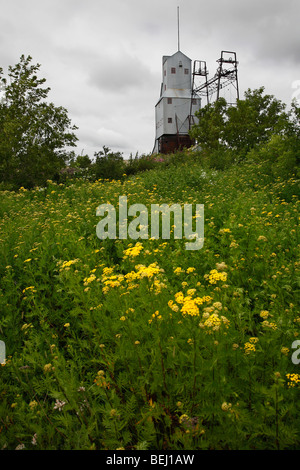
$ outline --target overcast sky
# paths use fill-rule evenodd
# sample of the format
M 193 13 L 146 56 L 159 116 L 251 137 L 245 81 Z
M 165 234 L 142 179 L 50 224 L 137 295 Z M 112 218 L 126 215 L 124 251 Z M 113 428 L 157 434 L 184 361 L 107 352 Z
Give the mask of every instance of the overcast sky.
M 300 0 L 125 0 L 0 0 L 0 65 L 6 74 L 8 66 L 18 63 L 21 55 L 31 55 L 34 64 L 41 63 L 40 76 L 47 79 L 46 85 L 50 87 L 49 99 L 57 106 L 65 106 L 73 123 L 79 127 L 76 135 L 79 139 L 76 150 L 78 154 L 87 154 L 91 157 L 105 145 L 116 151 L 121 151 L 126 159 L 130 153 L 151 153 L 155 137 L 155 105 L 159 97 L 161 80 L 161 63 L 163 55 L 171 55 L 177 51 L 177 6 L 180 6 L 180 50 L 192 60 L 207 60 L 209 78 L 215 74 L 219 57 L 222 50 L 236 51 L 239 64 L 239 84 L 241 97 L 248 88 L 254 89 L 264 85 L 266 91 L 289 105 L 293 97 L 300 98 L 300 35 L 299 30 Z

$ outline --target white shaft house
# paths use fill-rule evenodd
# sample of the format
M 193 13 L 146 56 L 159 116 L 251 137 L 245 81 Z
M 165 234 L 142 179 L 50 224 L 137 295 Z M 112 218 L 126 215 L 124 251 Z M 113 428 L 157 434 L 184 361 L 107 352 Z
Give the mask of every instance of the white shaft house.
M 162 61 L 162 74 L 163 80 L 161 86 L 161 90 L 160 97 L 155 107 L 156 134 L 155 139 L 154 153 L 169 153 L 184 147 L 188 147 L 193 144 L 188 134 L 190 126 L 190 122 L 195 122 L 194 113 L 200 109 L 201 105 L 201 100 L 199 96 L 192 97 L 192 77 L 191 60 L 184 54 L 180 51 L 177 52 L 171 56 L 163 56 Z

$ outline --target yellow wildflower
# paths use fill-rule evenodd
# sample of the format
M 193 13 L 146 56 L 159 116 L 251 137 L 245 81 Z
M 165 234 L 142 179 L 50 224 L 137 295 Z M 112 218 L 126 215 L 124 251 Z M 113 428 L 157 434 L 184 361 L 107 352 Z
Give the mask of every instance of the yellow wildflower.
M 130 257 L 129 258 L 133 257 L 137 257 L 140 253 L 143 248 L 142 244 L 138 242 L 134 247 L 129 248 L 125 250 L 124 251 L 124 258 Z
M 290 373 L 286 374 L 286 376 L 288 379 L 288 387 L 291 388 L 296 386 L 296 385 L 300 383 L 300 375 L 298 374 L 291 374 Z
M 92 273 L 89 277 L 85 278 L 84 279 L 84 286 L 86 286 L 92 282 L 96 279 L 96 276 L 93 274 Z
M 186 414 L 184 414 L 180 416 L 179 421 L 180 423 L 187 422 L 189 420 L 189 416 Z
M 193 267 L 189 267 L 186 272 L 187 273 L 189 273 L 187 274 L 191 273 L 195 271 L 195 268 Z
M 46 373 L 51 371 L 52 370 L 53 370 L 52 364 L 50 362 L 48 365 L 47 363 L 44 367 L 44 372 Z
M 225 402 L 221 405 L 221 409 L 224 411 L 229 411 L 231 409 L 232 405 L 233 404 Z
M 179 274 L 184 273 L 184 270 L 180 267 L 176 267 L 178 268 L 175 268 L 174 272 L 175 274 Z
M 60 267 L 60 271 L 64 269 L 68 268 L 72 265 L 78 262 L 80 260 L 76 259 L 73 259 L 75 260 L 63 261 L 63 262 Z
M 263 310 L 260 312 L 260 316 L 265 319 L 269 316 L 269 311 L 265 310 Z
M 256 351 L 256 348 L 254 344 L 250 342 L 246 342 L 244 346 L 245 352 L 245 354 L 249 354 Z
M 273 322 L 269 322 L 266 320 L 262 322 L 262 326 L 268 328 L 273 329 L 271 330 L 275 330 L 277 329 L 277 325 Z
M 227 279 L 227 273 L 225 272 L 218 272 L 217 269 L 212 269 L 209 274 L 205 274 L 204 277 L 205 279 L 209 281 L 210 284 L 216 284 L 218 280 L 219 281 L 226 281 Z
M 281 349 L 281 353 L 286 356 L 288 355 L 289 351 L 290 350 L 286 347 L 282 347 Z
M 257 241 L 263 241 L 267 242 L 267 238 L 264 236 L 262 235 L 258 237 Z
M 195 302 L 195 300 L 190 298 L 191 297 L 187 297 L 184 299 L 184 303 L 181 309 L 181 311 L 183 315 L 198 316 L 199 314 L 199 309 Z
M 29 407 L 31 410 L 35 410 L 33 409 L 39 404 L 34 400 L 29 403 Z
M 33 291 L 31 292 L 37 292 L 34 290 L 34 286 L 28 286 L 30 287 L 25 287 L 27 288 L 23 289 L 22 293 L 24 293 L 29 290 Z

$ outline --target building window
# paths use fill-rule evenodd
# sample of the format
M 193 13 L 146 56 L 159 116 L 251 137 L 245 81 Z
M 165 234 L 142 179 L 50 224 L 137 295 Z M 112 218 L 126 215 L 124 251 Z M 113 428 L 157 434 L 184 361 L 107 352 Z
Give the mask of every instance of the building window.
M 172 104 L 172 98 L 168 98 L 167 101 L 168 104 Z
M 184 72 L 187 76 L 189 74 L 189 70 L 190 69 L 186 68 L 185 67 Z
M 168 123 L 172 123 L 172 118 L 168 118 Z
M 166 76 L 166 70 L 164 70 L 164 76 Z
M 192 103 L 193 105 L 197 105 L 198 104 L 198 100 L 196 99 L 192 99 Z
M 177 68 L 173 67 L 171 69 L 171 74 L 176 74 L 176 69 Z

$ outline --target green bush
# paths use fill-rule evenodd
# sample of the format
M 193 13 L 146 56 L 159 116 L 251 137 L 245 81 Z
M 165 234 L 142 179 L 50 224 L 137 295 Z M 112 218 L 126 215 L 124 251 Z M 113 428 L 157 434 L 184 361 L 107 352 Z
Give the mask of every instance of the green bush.
M 133 159 L 132 154 L 126 164 L 125 171 L 126 175 L 132 175 L 145 171 L 150 170 L 156 167 L 158 162 L 159 156 L 153 157 L 150 155 L 144 155 L 140 156 L 136 155 Z
M 282 135 L 273 135 L 267 143 L 262 145 L 257 148 L 253 149 L 248 153 L 247 157 L 249 161 L 257 162 L 261 164 L 261 168 L 265 173 L 275 177 L 288 178 L 297 172 L 298 170 L 300 158 L 300 141 L 294 137 L 289 137 Z
M 96 179 L 100 179 L 117 180 L 121 179 L 124 173 L 125 169 L 125 163 L 122 156 L 121 152 L 113 152 L 107 147 L 103 145 L 103 150 L 97 152 L 96 151 L 94 155 L 96 158 L 95 162 L 92 167 L 93 173 Z

